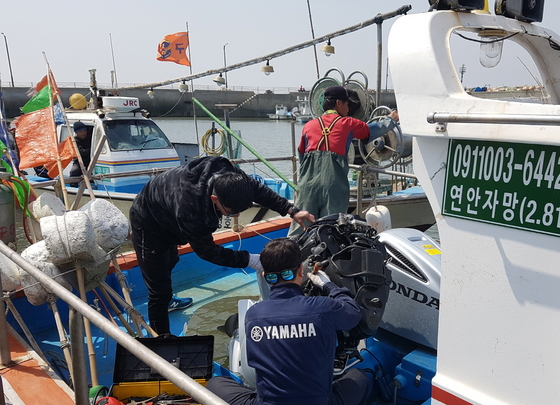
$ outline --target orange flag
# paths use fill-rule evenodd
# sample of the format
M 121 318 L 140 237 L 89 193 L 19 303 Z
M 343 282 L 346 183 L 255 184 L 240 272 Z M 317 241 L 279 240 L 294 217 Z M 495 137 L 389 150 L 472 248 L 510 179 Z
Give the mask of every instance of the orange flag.
M 62 142 L 58 144 L 58 151 L 61 158 L 62 166 L 64 168 L 74 160 L 77 156 L 74 146 L 70 137 L 68 137 Z M 52 161 L 44 165 L 48 169 L 48 174 L 50 178 L 54 178 L 59 175 L 58 165 L 56 161 Z
M 158 44 L 158 51 L 157 60 L 162 61 L 168 61 L 187 66 L 191 66 L 190 62 L 187 56 L 186 51 L 189 44 L 188 32 L 179 32 L 174 34 L 166 35 L 162 41 Z
M 16 132 L 15 138 L 20 152 L 20 169 L 32 168 L 38 166 L 44 165 L 46 166 L 57 160 L 57 146 L 60 150 L 64 149 L 66 141 L 62 143 L 58 146 L 55 141 L 55 135 L 53 125 L 53 107 L 48 107 L 20 116 L 15 120 Z M 63 166 L 64 167 L 77 156 L 71 143 L 72 149 L 71 158 L 65 158 Z
M 31 88 L 26 92 L 29 97 L 33 97 L 39 93 L 43 88 L 49 84 L 47 75 L 45 75 L 35 86 Z M 57 94 L 61 94 L 61 92 L 57 86 L 54 77 L 50 71 L 49 72 L 51 82 L 51 86 L 53 90 L 53 95 Z

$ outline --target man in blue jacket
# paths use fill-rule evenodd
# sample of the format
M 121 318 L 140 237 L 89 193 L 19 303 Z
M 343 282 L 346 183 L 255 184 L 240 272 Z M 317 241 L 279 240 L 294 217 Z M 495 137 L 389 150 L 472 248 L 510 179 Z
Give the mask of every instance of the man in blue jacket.
M 151 179 L 136 197 L 130 211 L 131 237 L 143 278 L 148 290 L 148 315 L 151 327 L 159 334 L 170 334 L 168 310 L 187 308 L 192 302 L 192 298 L 182 299 L 174 298 L 172 293 L 171 272 L 179 260 L 177 245 L 190 244 L 195 253 L 201 258 L 217 265 L 237 268 L 252 267 L 260 271 L 259 255 L 225 248 L 214 243 L 212 233 L 217 230 L 221 216 L 235 216 L 252 206 L 253 201 L 284 215 L 288 214 L 297 222 L 303 224 L 305 220 L 313 222 L 315 218 L 305 211 L 300 211 L 290 202 L 265 185 L 253 179 L 225 158 L 217 156 L 196 159 L 188 164 L 167 171 Z
M 254 305 L 247 311 L 245 325 L 247 340 L 246 344 L 248 364 L 256 369 L 256 390 L 240 385 L 226 377 L 213 377 L 206 387 L 231 405 L 278 405 L 282 404 L 299 405 L 340 405 L 347 404 L 358 405 L 365 404 L 373 384 L 362 370 L 355 368 L 333 381 L 333 371 L 337 334 L 338 330 L 349 330 L 358 324 L 361 318 L 359 306 L 351 297 L 348 289 L 337 287 L 323 271 L 307 274 L 314 285 L 322 289 L 327 296 L 304 296 L 302 287 L 303 271 L 301 252 L 296 243 L 289 239 L 277 239 L 268 243 L 263 250 L 260 257 L 263 268 L 263 275 L 271 287 L 270 298 Z

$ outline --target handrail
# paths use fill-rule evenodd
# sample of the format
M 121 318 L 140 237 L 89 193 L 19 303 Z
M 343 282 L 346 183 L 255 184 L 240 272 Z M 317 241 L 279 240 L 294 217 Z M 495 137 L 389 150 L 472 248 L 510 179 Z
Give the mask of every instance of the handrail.
M 52 293 L 60 298 L 114 339 L 131 353 L 151 367 L 201 404 L 206 405 L 227 405 L 227 403 L 195 381 L 161 357 L 144 346 L 118 327 L 114 325 L 106 318 L 84 302 L 78 297 L 42 272 L 0 241 L 0 252 L 19 266 L 33 277 Z
M 174 167 L 167 167 L 163 168 L 156 168 L 140 170 L 126 171 L 115 173 L 98 174 L 89 176 L 89 180 L 99 180 L 115 178 L 130 177 L 142 175 L 153 175 L 162 173 L 173 168 Z M 52 180 L 34 181 L 31 183 L 34 188 L 44 188 L 54 186 L 61 182 L 57 179 Z M 234 164 L 252 163 L 263 162 L 260 159 L 229 159 Z M 71 183 L 78 182 L 83 180 L 82 176 L 76 176 L 74 177 L 64 177 L 66 183 Z M 287 160 L 292 161 L 294 157 L 290 157 L 265 158 L 268 162 Z
M 417 179 L 416 175 L 410 173 L 400 172 L 377 168 L 367 165 L 359 166 L 361 165 L 349 165 L 349 168 L 362 172 L 373 172 L 385 174 L 390 175 L 415 179 Z
M 532 125 L 560 125 L 560 116 L 555 115 L 525 114 L 502 114 L 480 113 L 454 113 L 432 112 L 427 115 L 427 122 L 431 124 L 444 123 L 469 123 L 492 124 L 509 124 Z

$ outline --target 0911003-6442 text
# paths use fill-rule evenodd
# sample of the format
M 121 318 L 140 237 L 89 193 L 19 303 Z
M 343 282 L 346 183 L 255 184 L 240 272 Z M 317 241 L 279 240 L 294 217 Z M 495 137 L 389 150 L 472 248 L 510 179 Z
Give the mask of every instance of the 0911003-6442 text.
M 443 209 L 443 214 L 463 218 L 542 233 L 560 236 L 560 147 L 556 146 L 467 140 L 451 140 L 448 153 Z

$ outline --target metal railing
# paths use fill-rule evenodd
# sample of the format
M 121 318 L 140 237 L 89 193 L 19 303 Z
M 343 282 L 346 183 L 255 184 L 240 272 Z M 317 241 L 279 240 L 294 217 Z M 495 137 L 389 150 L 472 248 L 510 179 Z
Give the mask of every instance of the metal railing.
M 299 87 L 283 86 L 263 86 L 241 85 L 228 85 L 228 89 L 218 87 L 212 84 L 206 85 L 199 84 L 191 86 L 189 83 L 189 92 L 193 90 L 210 91 L 248 91 L 260 94 L 264 94 L 270 91 L 275 94 L 286 94 L 299 92 Z M 74 88 L 79 89 L 89 89 L 90 83 L 88 82 L 57 82 L 57 86 L 61 89 L 70 89 Z M 15 82 L 15 89 L 19 88 L 23 91 L 35 86 L 37 82 Z M 160 89 L 178 90 L 178 84 L 169 84 L 160 87 Z M 110 83 L 98 83 L 99 89 L 109 90 L 113 88 Z M 137 83 L 123 83 L 122 87 L 132 87 L 141 85 Z M 309 90 L 312 86 L 303 87 Z M 304 94 L 309 93 L 306 90 Z M 4 88 L 8 90 L 12 88 Z
M 0 252 L 37 280 L 50 292 L 55 295 L 114 339 L 132 354 L 141 360 L 170 381 L 180 389 L 202 404 L 215 405 L 227 405 L 227 403 L 195 381 L 164 359 L 147 348 L 95 310 L 78 297 L 45 274 L 37 268 L 29 263 L 19 255 L 0 241 Z M 6 365 L 11 362 L 7 334 L 7 326 L 5 316 L 0 316 L 0 351 L 2 364 Z M 77 405 L 89 405 L 87 390 L 83 389 L 75 392 Z M 74 337 L 74 341 L 83 341 L 83 329 L 80 325 L 81 320 L 77 319 L 78 326 L 72 330 L 80 330 L 81 340 Z M 3 301 L 0 307 L 3 310 Z
M 431 124 L 444 123 L 469 123 L 492 124 L 510 124 L 533 125 L 550 125 L 555 126 L 560 125 L 560 116 L 556 115 L 540 114 L 503 114 L 481 113 L 454 113 L 432 112 L 427 115 L 427 122 Z

